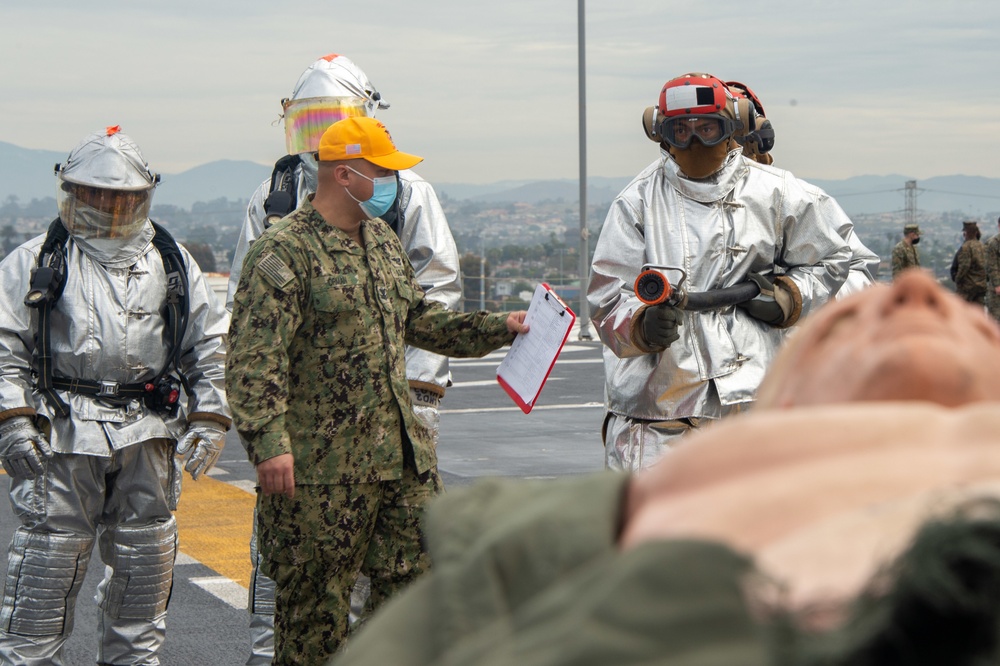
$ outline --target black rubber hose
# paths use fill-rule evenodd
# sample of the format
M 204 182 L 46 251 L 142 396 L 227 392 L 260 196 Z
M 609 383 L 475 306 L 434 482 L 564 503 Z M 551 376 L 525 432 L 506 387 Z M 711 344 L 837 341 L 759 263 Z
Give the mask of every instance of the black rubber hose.
M 687 293 L 683 301 L 676 306 L 687 311 L 704 311 L 724 308 L 751 300 L 760 293 L 760 287 L 754 282 L 748 281 L 733 286 L 699 293 Z

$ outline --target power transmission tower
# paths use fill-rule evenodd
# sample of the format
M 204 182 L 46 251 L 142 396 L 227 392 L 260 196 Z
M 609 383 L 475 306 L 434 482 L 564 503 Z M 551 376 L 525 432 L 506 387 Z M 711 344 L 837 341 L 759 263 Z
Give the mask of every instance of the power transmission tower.
M 905 224 L 917 224 L 916 218 L 917 208 L 916 202 L 917 198 L 917 180 L 913 180 L 905 182 Z

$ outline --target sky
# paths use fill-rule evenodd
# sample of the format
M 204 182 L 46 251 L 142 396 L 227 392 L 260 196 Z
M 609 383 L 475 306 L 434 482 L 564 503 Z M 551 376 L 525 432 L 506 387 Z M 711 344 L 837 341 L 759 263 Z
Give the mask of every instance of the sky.
M 580 167 L 578 85 L 578 0 L 346 0 L 172 0 L 168 2 L 93 0 L 3 2 L 0 23 L 0 140 L 26 148 L 67 152 L 87 134 L 116 123 L 138 143 L 154 171 L 173 174 L 215 160 L 247 160 L 270 165 L 285 152 L 279 100 L 289 95 L 299 74 L 318 57 L 331 52 L 346 55 L 358 64 L 392 107 L 379 113 L 400 149 L 426 158 L 416 170 L 432 183 L 488 183 L 506 180 L 577 179 Z M 776 130 L 775 163 L 803 178 L 840 179 L 853 176 L 900 174 L 917 179 L 958 174 L 1000 178 L 1000 38 L 1000 4 L 994 0 L 687 1 L 587 0 L 585 10 L 587 176 L 630 177 L 658 157 L 658 148 L 641 132 L 641 115 L 656 99 L 665 80 L 695 70 L 746 83 L 758 94 Z

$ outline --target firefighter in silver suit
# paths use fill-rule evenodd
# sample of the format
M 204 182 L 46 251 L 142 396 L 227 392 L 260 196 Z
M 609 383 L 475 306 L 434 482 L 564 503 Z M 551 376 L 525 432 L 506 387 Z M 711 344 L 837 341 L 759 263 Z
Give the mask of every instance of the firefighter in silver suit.
M 389 106 L 359 67 L 344 55 L 330 54 L 315 61 L 300 76 L 289 99 L 282 100 L 287 156 L 276 163 L 273 174 L 252 195 L 234 255 L 228 290 L 227 306 L 230 310 L 241 273 L 243 260 L 250 246 L 271 223 L 288 213 L 316 189 L 317 171 L 316 153 L 321 135 L 335 121 L 355 115 L 375 116 L 376 111 Z M 459 310 L 462 291 L 458 252 L 441 205 L 431 185 L 411 170 L 398 171 L 399 184 L 397 201 L 383 218 L 397 233 L 428 299 L 440 302 L 449 309 Z M 447 357 L 407 346 L 405 354 L 406 371 L 415 412 L 436 437 L 439 430 L 439 406 L 450 380 Z M 247 665 L 269 664 L 273 655 L 273 582 L 259 573 L 255 528 L 251 543 L 252 574 L 249 596 L 251 651 Z
M 752 103 L 735 95 L 720 79 L 706 74 L 688 74 L 668 81 L 661 90 L 657 104 L 643 115 L 644 132 L 660 144 L 661 156 L 636 176 L 612 203 L 595 250 L 587 298 L 596 330 L 604 344 L 607 411 L 604 426 L 605 462 L 608 468 L 635 470 L 652 463 L 687 433 L 704 424 L 748 408 L 770 361 L 791 325 L 836 294 L 847 277 L 852 253 L 842 236 L 850 221 L 838 206 L 823 204 L 821 191 L 795 178 L 791 173 L 745 158 L 739 141 L 750 129 Z M 669 301 L 648 305 L 635 296 L 634 285 L 644 266 L 655 266 L 671 282 L 689 293 L 707 292 L 754 282 L 757 295 L 736 305 L 697 311 L 684 310 Z
M 819 217 L 839 224 L 838 232 L 848 245 L 851 251 L 850 268 L 847 279 L 835 295 L 838 300 L 873 285 L 882 259 L 863 243 L 855 232 L 852 221 L 841 211 L 836 201 L 822 190 L 802 180 L 802 187 L 813 192 L 817 206 L 833 209 L 823 213 Z M 773 158 L 770 152 L 774 144 L 774 130 L 770 121 L 766 117 L 763 106 L 756 94 L 746 84 L 727 80 L 726 84 L 737 98 L 743 97 L 751 103 L 749 126 L 736 139 L 741 145 L 745 156 L 757 162 L 767 165 L 773 164 Z
M 57 168 L 59 216 L 46 233 L 23 244 L 0 262 L 0 433 L 0 459 L 10 478 L 10 500 L 20 522 L 10 545 L 0 616 L 0 663 L 22 665 L 63 664 L 63 646 L 73 628 L 74 607 L 96 539 L 106 570 L 95 597 L 100 609 L 98 664 L 158 664 L 177 548 L 177 528 L 172 514 L 180 492 L 182 465 L 196 479 L 217 461 L 231 417 L 224 393 L 225 342 L 229 318 L 191 256 L 147 217 L 157 181 L 134 142 L 114 125 L 83 140 Z

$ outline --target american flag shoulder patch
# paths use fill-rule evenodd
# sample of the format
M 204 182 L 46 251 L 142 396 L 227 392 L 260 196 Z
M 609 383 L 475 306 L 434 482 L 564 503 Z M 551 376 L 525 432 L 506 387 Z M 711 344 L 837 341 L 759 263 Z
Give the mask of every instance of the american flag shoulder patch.
M 294 279 L 294 272 L 278 257 L 272 251 L 259 257 L 255 265 L 256 269 L 260 271 L 274 286 L 280 289 L 284 287 Z

